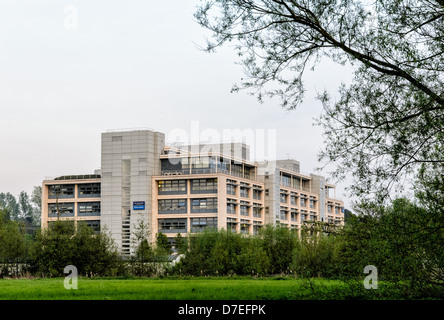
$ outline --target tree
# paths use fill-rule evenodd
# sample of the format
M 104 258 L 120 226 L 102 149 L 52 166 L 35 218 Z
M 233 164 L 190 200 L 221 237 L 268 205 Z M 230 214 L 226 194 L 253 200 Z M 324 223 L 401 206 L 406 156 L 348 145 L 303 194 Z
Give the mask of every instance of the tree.
M 74 265 L 78 269 L 79 275 L 97 275 L 106 276 L 110 275 L 114 276 L 121 270 L 121 266 L 118 251 L 110 235 L 104 230 L 97 234 L 85 222 L 78 222 L 76 228 L 73 221 L 56 220 L 49 227 L 44 229 L 41 233 L 37 233 L 30 251 L 29 263 L 31 272 L 36 275 L 51 276 L 63 276 L 64 268 L 69 265 Z
M 171 244 L 170 244 L 166 235 L 160 232 L 159 232 L 156 237 L 156 250 L 158 255 L 166 255 L 170 254 L 171 250 Z
M 177 251 L 177 253 L 181 253 L 182 254 L 186 253 L 187 249 L 187 241 L 179 232 L 174 239 L 175 241 L 175 248 Z
M 24 228 L 22 223 L 15 221 L 9 220 L 5 211 L 0 209 L 0 276 L 5 276 L 13 275 L 18 276 L 21 271 L 23 271 L 19 266 L 26 261 L 27 245 L 24 235 Z
M 310 66 L 314 67 L 321 59 L 326 58 L 343 65 L 348 64 L 354 69 L 354 81 L 349 85 L 342 84 L 339 90 L 339 98 L 336 102 L 326 91 L 318 95 L 325 111 L 317 120 L 317 124 L 325 128 L 325 146 L 320 155 L 320 160 L 337 165 L 332 175 L 339 180 L 351 173 L 355 180 L 350 189 L 353 194 L 362 196 L 373 192 L 384 200 L 392 187 L 404 177 L 414 172 L 421 163 L 442 163 L 444 158 L 444 88 L 442 84 L 444 80 L 444 0 L 377 0 L 373 2 L 341 0 L 212 0 L 203 2 L 194 14 L 198 23 L 212 32 L 213 40 L 209 41 L 206 50 L 211 51 L 229 42 L 234 42 L 246 74 L 240 86 L 236 84 L 232 90 L 249 89 L 262 102 L 264 96 L 281 98 L 283 108 L 294 109 L 302 102 L 304 94 L 303 74 Z
M 293 230 L 282 227 L 275 227 L 271 225 L 267 225 L 261 230 L 260 234 L 263 240 L 264 249 L 271 262 L 270 273 L 285 273 L 289 272 L 292 261 L 292 256 L 297 244 L 298 236 Z
M 442 212 L 429 211 L 429 209 L 404 198 L 394 199 L 389 205 L 383 205 L 373 202 L 361 202 L 358 208 L 358 214 L 342 231 L 339 237 L 341 245 L 338 254 L 339 258 L 337 268 L 342 276 L 348 279 L 353 278 L 360 274 L 366 265 L 373 265 L 377 267 L 379 280 L 388 281 L 401 286 L 400 295 L 409 298 L 416 298 L 438 296 L 444 296 L 444 228 L 442 216 Z
M 151 261 L 154 255 L 153 249 L 148 240 L 150 235 L 149 227 L 147 223 L 143 219 L 139 219 L 134 231 L 133 236 L 133 243 L 135 247 L 135 257 L 139 264 L 139 275 L 145 275 L 146 272 L 145 263 Z
M 34 221 L 33 209 L 30 200 L 29 196 L 26 191 L 21 191 L 19 195 L 18 202 L 20 210 L 20 217 L 30 223 L 33 223 Z
M 33 191 L 31 195 L 31 200 L 30 198 L 33 207 L 33 211 L 34 221 L 37 226 L 40 226 L 41 222 L 41 213 L 42 193 L 42 187 L 40 186 L 34 186 Z
M 0 207 L 7 211 L 7 213 L 8 217 L 12 220 L 18 220 L 20 216 L 20 209 L 19 205 L 15 196 L 8 192 L 6 193 L 0 193 Z

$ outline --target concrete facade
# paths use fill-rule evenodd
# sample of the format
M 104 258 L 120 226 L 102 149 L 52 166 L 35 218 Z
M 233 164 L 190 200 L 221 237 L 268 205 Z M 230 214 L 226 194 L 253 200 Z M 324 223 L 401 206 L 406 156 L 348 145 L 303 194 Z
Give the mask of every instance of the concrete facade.
M 133 229 L 141 219 L 148 224 L 152 218 L 152 176 L 160 174 L 160 167 L 159 158 L 164 146 L 165 137 L 163 133 L 147 130 L 135 131 L 106 132 L 102 134 L 102 156 L 101 160 L 102 182 L 102 227 L 107 228 L 118 246 L 122 248 L 122 253 L 129 254 L 131 247 L 131 235 Z M 144 203 L 144 209 L 142 205 L 134 207 L 134 203 Z

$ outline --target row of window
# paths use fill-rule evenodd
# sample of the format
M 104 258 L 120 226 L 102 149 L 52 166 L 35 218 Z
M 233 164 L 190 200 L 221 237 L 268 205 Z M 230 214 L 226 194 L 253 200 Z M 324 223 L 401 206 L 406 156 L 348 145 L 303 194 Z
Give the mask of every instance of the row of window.
M 252 194 L 253 199 L 257 200 L 261 200 L 262 198 L 262 190 L 254 189 L 251 190 L 249 186 L 241 186 L 243 185 L 239 186 L 239 193 L 240 197 L 249 198 L 250 196 L 250 191 Z M 237 186 L 233 184 L 227 184 L 227 194 L 230 195 L 236 195 L 236 192 Z
M 177 219 L 158 219 L 158 231 L 164 233 L 187 233 L 187 218 L 179 218 Z M 217 229 L 217 218 L 213 217 L 209 218 L 190 218 L 190 228 L 193 233 L 202 231 L 205 229 Z
M 282 176 L 281 185 L 285 187 L 288 187 L 301 190 L 305 190 L 309 188 L 310 184 L 310 181 L 306 179 L 303 179 L 299 177 L 295 176 L 290 176 L 283 174 Z
M 163 180 L 158 182 L 158 195 L 175 194 L 187 194 L 187 180 Z M 217 178 L 208 178 L 206 179 L 194 179 L 190 181 L 191 187 L 190 194 L 209 193 L 217 193 Z M 256 187 L 251 190 L 251 187 L 247 184 L 241 184 L 239 187 L 239 193 L 241 197 L 249 198 L 251 192 L 253 199 L 261 200 L 262 196 L 262 190 L 258 190 Z M 234 183 L 230 183 L 230 181 L 227 185 L 227 191 L 226 189 L 228 195 L 236 195 L 236 190 L 239 186 Z
M 329 213 L 333 213 L 333 208 L 334 208 L 334 213 L 336 214 L 340 214 L 340 213 L 342 209 L 341 207 L 336 206 L 334 207 L 332 205 L 328 205 L 327 208 L 327 212 Z
M 65 184 L 61 185 L 48 185 L 48 195 L 49 199 L 61 199 L 74 198 L 75 188 L 75 184 Z M 101 193 L 101 183 L 90 183 L 88 184 L 78 184 L 78 192 L 77 197 L 81 198 L 85 198 L 100 197 Z
M 188 223 L 186 218 L 181 218 L 177 219 L 158 219 L 158 232 L 167 233 L 187 233 L 187 223 Z M 254 222 L 251 224 L 248 220 L 240 219 L 240 222 L 238 222 L 233 219 L 227 221 L 227 230 L 231 230 L 232 232 L 249 233 L 253 230 L 253 234 L 257 234 L 262 225 Z M 217 229 L 217 218 L 213 217 L 208 218 L 190 218 L 190 230 L 192 233 L 201 232 L 206 229 Z
M 188 199 L 158 199 L 158 213 L 161 214 L 188 213 Z M 190 213 L 217 213 L 217 198 L 200 198 L 196 199 L 190 199 Z
M 81 222 L 84 223 L 89 227 L 93 229 L 95 233 L 99 233 L 101 224 L 100 220 L 86 220 Z M 75 229 L 75 225 L 74 221 L 68 221 L 64 222 L 69 226 L 70 226 L 71 232 L 74 233 Z M 53 220 L 48 222 L 48 227 L 51 228 L 54 224 Z
M 292 195 L 290 197 L 290 205 L 298 205 L 298 198 L 299 200 L 299 206 L 303 207 L 307 207 L 307 203 L 308 204 L 311 209 L 316 209 L 317 200 L 313 199 L 309 199 L 304 197 L 299 198 L 299 197 Z M 280 203 L 288 203 L 288 195 L 283 193 L 280 193 Z
M 74 217 L 74 212 L 75 208 L 74 203 L 49 203 L 48 206 L 48 217 Z M 101 208 L 101 202 L 83 202 L 77 204 L 77 216 L 100 216 Z
M 227 203 L 227 213 L 232 214 L 236 214 L 236 207 L 239 206 L 239 214 L 243 216 L 250 216 L 251 212 L 255 218 L 261 218 L 262 216 L 262 207 L 258 204 L 253 204 L 253 206 L 252 206 L 248 203 L 244 201 L 241 201 L 240 204 L 236 203 L 229 199 Z
M 175 194 L 187 194 L 187 180 L 166 180 L 158 181 L 158 195 Z M 195 179 L 191 180 L 191 191 L 190 189 L 191 194 L 210 193 L 217 193 L 217 178 L 208 178 L 206 179 Z

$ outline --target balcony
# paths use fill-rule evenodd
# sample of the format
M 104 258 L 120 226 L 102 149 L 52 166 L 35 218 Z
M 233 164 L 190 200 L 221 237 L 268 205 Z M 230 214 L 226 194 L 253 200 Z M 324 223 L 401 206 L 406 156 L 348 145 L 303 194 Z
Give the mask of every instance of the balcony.
M 250 174 L 244 174 L 237 172 L 230 172 L 229 170 L 217 168 L 192 168 L 190 172 L 190 169 L 170 170 L 163 170 L 161 171 L 161 175 L 171 176 L 172 175 L 185 175 L 204 174 L 221 173 L 237 177 L 251 180 L 255 180 L 254 176 Z

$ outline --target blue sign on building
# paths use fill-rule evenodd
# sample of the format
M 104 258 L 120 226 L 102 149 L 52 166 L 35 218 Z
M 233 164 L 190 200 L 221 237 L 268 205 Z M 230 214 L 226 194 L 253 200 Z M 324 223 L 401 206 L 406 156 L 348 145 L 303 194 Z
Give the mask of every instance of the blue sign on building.
M 145 201 L 134 201 L 133 204 L 133 210 L 144 210 L 145 208 Z

